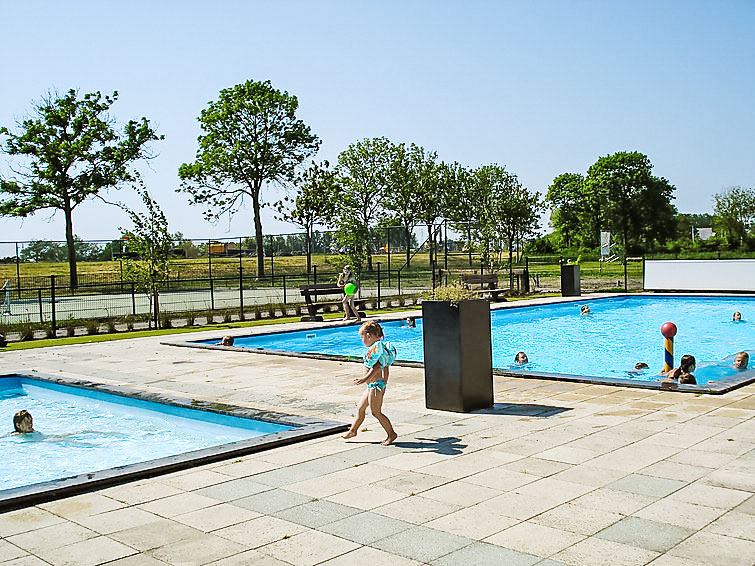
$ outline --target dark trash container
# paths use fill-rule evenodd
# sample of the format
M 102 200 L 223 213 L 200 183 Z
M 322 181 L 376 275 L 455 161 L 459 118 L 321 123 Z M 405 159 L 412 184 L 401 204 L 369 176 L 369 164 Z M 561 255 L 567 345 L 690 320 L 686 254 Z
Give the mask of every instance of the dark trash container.
M 490 307 L 489 300 L 463 300 L 456 304 L 449 301 L 426 301 L 422 302 L 426 408 L 459 412 L 467 412 L 491 407 L 493 403 L 493 386 Z
M 581 296 L 581 290 L 580 269 L 579 265 L 561 265 L 561 288 L 562 296 Z

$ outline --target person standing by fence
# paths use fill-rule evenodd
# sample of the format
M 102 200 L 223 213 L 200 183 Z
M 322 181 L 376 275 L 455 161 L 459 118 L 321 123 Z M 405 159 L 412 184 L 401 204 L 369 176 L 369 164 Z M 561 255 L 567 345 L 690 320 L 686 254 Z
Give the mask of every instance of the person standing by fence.
M 345 295 L 342 301 L 344 312 L 343 320 L 349 320 L 352 318 L 351 313 L 358 321 L 360 318 L 354 303 L 354 295 L 358 287 L 357 281 L 349 265 L 345 265 L 342 271 L 339 275 L 337 281 L 337 286 L 344 288 Z M 346 286 L 353 285 L 353 290 L 350 287 L 351 293 L 347 292 Z

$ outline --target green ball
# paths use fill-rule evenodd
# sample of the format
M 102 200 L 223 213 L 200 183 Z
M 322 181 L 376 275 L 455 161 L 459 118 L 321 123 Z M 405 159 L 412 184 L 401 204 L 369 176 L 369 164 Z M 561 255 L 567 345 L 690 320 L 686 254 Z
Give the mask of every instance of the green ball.
M 356 287 L 353 283 L 349 283 L 344 286 L 344 290 L 347 295 L 352 295 L 356 291 Z

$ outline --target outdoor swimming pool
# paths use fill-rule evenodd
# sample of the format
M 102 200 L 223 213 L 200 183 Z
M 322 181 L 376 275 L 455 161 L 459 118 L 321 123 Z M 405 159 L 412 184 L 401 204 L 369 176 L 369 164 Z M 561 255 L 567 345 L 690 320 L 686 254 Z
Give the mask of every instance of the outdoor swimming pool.
M 5 430 L 0 436 L 0 508 L 25 496 L 105 480 L 147 475 L 156 470 L 172 471 L 188 465 L 221 459 L 257 450 L 268 444 L 283 443 L 299 436 L 303 439 L 326 431 L 329 425 L 338 425 L 287 415 L 260 413 L 250 409 L 217 406 L 214 412 L 189 407 L 201 403 L 171 399 L 169 404 L 142 399 L 150 395 L 131 392 L 134 396 L 116 395 L 92 384 L 72 386 L 59 377 L 52 381 L 22 375 L 0 376 L 0 422 Z M 35 432 L 24 434 L 12 433 L 12 416 L 23 408 L 33 415 Z
M 647 296 L 642 295 L 580 300 L 542 305 L 498 309 L 491 312 L 493 357 L 493 367 L 508 373 L 524 375 L 552 374 L 649 383 L 659 382 L 658 374 L 663 364 L 663 338 L 659 329 L 664 322 L 671 321 L 677 325 L 678 333 L 675 339 L 675 361 L 684 354 L 693 354 L 697 360 L 696 377 L 699 385 L 749 376 L 752 372 L 741 372 L 730 366 L 736 352 L 744 350 L 755 356 L 755 297 Z M 236 338 L 235 346 L 242 348 L 343 356 L 361 356 L 363 348 L 354 325 L 260 335 Z M 397 321 L 384 323 L 385 338 L 396 345 L 399 360 L 418 362 L 423 361 L 422 320 L 418 317 L 416 328 L 408 328 Z M 527 352 L 530 363 L 521 367 L 512 362 L 519 350 Z M 646 362 L 650 367 L 643 371 L 633 370 L 636 362 Z M 743 322 L 731 322 L 734 311 L 742 312 Z M 580 307 L 588 303 L 592 312 L 588 315 L 580 315 Z

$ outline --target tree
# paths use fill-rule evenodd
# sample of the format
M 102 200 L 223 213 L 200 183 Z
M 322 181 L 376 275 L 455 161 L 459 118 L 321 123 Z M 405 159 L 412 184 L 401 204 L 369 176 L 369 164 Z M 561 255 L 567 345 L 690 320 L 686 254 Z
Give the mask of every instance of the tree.
M 383 137 L 362 140 L 352 144 L 338 156 L 338 171 L 344 187 L 343 195 L 339 202 L 338 209 L 339 225 L 352 224 L 351 219 L 355 219 L 366 230 L 357 230 L 358 234 L 368 235 L 367 228 L 376 223 L 378 217 L 383 211 L 382 203 L 387 191 L 389 165 L 391 158 L 391 143 Z M 372 271 L 372 250 L 368 237 L 362 243 L 368 269 Z M 349 235 L 346 242 L 341 239 L 340 241 L 352 249 L 357 244 L 354 240 L 353 235 Z M 338 234 L 346 235 L 339 229 Z
M 0 150 L 11 156 L 20 156 L 23 161 L 20 167 L 12 167 L 13 177 L 0 180 L 0 192 L 9 195 L 0 202 L 0 215 L 24 217 L 44 209 L 60 210 L 65 214 L 66 236 L 71 288 L 78 287 L 76 264 L 77 260 L 72 217 L 73 210 L 87 199 L 99 197 L 102 190 L 119 187 L 122 183 L 135 180 L 135 173 L 130 167 L 137 159 L 153 157 L 147 148 L 147 143 L 164 138 L 157 135 L 146 118 L 128 121 L 122 132 L 116 131 L 115 122 L 106 114 L 118 97 L 118 92 L 103 97 L 99 92 L 86 94 L 80 99 L 76 90 L 70 90 L 64 95 L 48 93 L 40 102 L 34 104 L 34 115 L 18 123 L 19 133 L 13 133 L 6 127 L 0 127 L 0 134 L 8 137 Z
M 385 208 L 396 225 L 402 227 L 407 243 L 411 243 L 411 234 L 418 222 L 417 209 L 417 190 L 416 173 L 412 170 L 413 166 L 411 152 L 417 147 L 412 145 L 408 152 L 405 144 L 390 145 L 386 172 L 386 193 L 384 201 Z M 405 254 L 406 265 L 410 264 L 411 252 L 411 246 L 407 244 Z
M 589 206 L 589 200 L 585 188 L 584 178 L 581 174 L 569 173 L 564 173 L 555 178 L 548 190 L 545 199 L 549 204 L 552 211 L 551 218 L 551 223 L 554 228 L 562 237 L 566 246 L 571 247 L 579 241 L 590 241 L 589 232 L 585 238 L 589 222 L 588 214 Z
M 336 173 L 329 169 L 328 160 L 319 165 L 313 162 L 309 168 L 296 177 L 295 184 L 297 192 L 293 199 L 286 198 L 276 204 L 280 219 L 294 224 L 303 228 L 305 232 L 305 247 L 307 267 L 307 273 L 311 273 L 312 236 L 314 226 L 318 224 L 325 225 L 330 224 L 334 217 L 340 186 Z
M 714 195 L 715 202 L 714 213 L 714 226 L 719 233 L 727 238 L 730 247 L 744 247 L 744 242 L 749 230 L 755 227 L 755 192 L 753 188 L 745 189 L 735 186 Z
M 262 206 L 261 193 L 263 186 L 270 183 L 286 185 L 294 179 L 296 167 L 316 152 L 320 141 L 303 121 L 296 118 L 298 103 L 297 97 L 273 88 L 269 81 L 258 82 L 250 81 L 220 91 L 218 101 L 210 102 L 198 119 L 204 133 L 198 137 L 198 148 L 195 162 L 181 165 L 178 173 L 183 182 L 178 190 L 189 194 L 191 203 L 207 207 L 203 215 L 209 220 L 216 220 L 225 214 L 233 215 L 243 203 L 244 198 L 251 198 L 253 207 L 258 275 L 265 275 L 262 225 L 260 211 Z
M 141 214 L 122 206 L 130 218 L 134 227 L 130 230 L 121 229 L 123 239 L 128 242 L 129 251 L 136 253 L 136 258 L 125 257 L 124 275 L 129 279 L 133 281 L 138 289 L 149 294 L 151 301 L 151 311 L 154 317 L 155 327 L 159 329 L 159 291 L 161 282 L 167 278 L 169 271 L 169 262 L 174 245 L 175 238 L 169 233 L 167 219 L 157 203 L 150 196 L 146 189 L 141 185 L 135 189 L 141 197 L 146 209 L 146 214 Z
M 624 254 L 629 253 L 630 247 L 647 248 L 655 241 L 662 243 L 674 234 L 668 227 L 673 227 L 676 210 L 671 202 L 675 188 L 665 179 L 652 176 L 652 165 L 647 156 L 638 152 L 619 152 L 598 159 L 588 170 L 586 185 L 591 195 L 604 195 L 605 202 L 603 206 L 606 225 L 612 230 L 622 235 Z
M 475 171 L 471 171 L 455 161 L 452 165 L 447 165 L 444 177 L 444 186 L 443 207 L 446 214 L 451 221 L 454 228 L 466 234 L 469 264 L 472 268 L 472 229 L 479 206 L 481 195 L 478 194 L 479 185 L 475 181 Z

